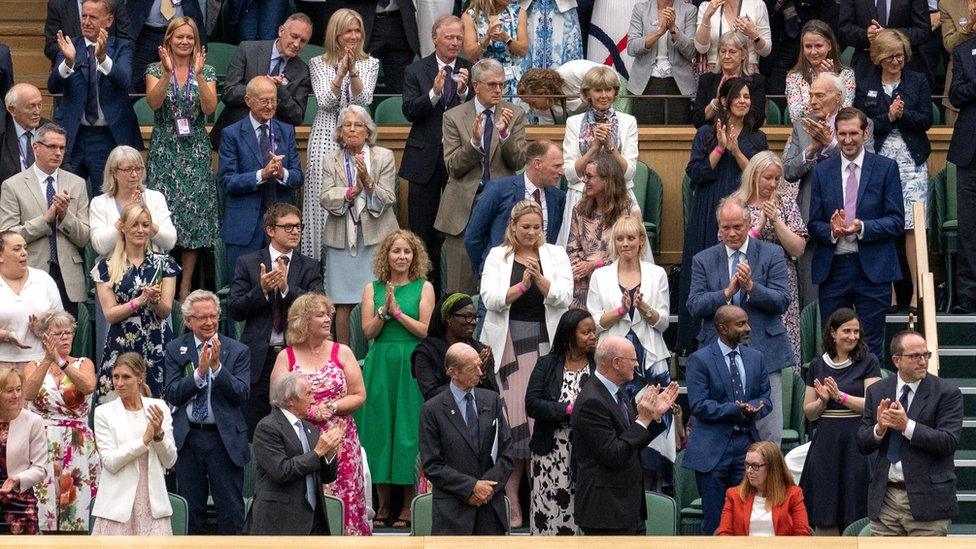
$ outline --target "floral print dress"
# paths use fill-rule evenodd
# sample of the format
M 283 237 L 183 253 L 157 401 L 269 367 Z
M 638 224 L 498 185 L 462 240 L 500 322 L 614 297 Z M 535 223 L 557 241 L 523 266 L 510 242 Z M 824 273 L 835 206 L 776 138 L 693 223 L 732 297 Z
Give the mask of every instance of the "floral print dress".
M 76 532 L 87 532 L 89 527 L 89 515 L 91 504 L 97 490 L 97 477 L 100 463 L 93 434 L 87 423 L 90 408 L 91 398 L 79 392 L 65 374 L 59 382 L 48 371 L 35 399 L 28 403 L 29 409 L 45 419 L 51 470 L 44 482 L 37 487 L 37 492 L 40 528 L 45 531 Z M 78 358 L 64 368 L 79 368 L 83 359 Z
M 172 330 L 166 318 L 159 318 L 149 305 L 139 309 L 137 313 L 119 322 L 110 325 L 105 344 L 104 359 L 99 371 L 96 389 L 97 404 L 105 403 L 116 398 L 112 381 L 112 369 L 118 356 L 126 352 L 137 352 L 145 358 L 147 370 L 146 382 L 151 389 L 153 398 L 162 398 L 164 375 L 164 346 L 172 339 Z M 119 282 L 111 287 L 118 303 L 126 303 L 140 295 L 144 286 L 152 283 L 158 269 L 161 278 L 176 277 L 181 271 L 180 266 L 167 254 L 147 253 L 145 259 L 139 267 L 131 266 Z M 107 283 L 109 279 L 108 259 L 99 259 L 90 274 L 96 283 Z
M 582 202 L 578 202 L 574 208 L 570 224 L 570 230 L 566 250 L 572 265 L 587 261 L 601 260 L 609 263 L 610 228 L 604 220 L 603 214 L 595 210 L 589 218 L 585 218 L 580 212 Z M 570 307 L 585 309 L 590 279 L 589 274 L 574 280 L 573 300 Z M 640 209 L 635 202 L 631 201 L 627 214 L 641 220 L 642 216 Z
M 533 68 L 554 69 L 568 62 L 584 58 L 582 34 L 576 6 L 563 12 L 559 11 L 556 0 L 532 0 L 527 10 L 527 28 L 530 39 L 528 52 L 522 63 L 523 72 Z
M 508 49 L 505 43 L 500 41 L 492 41 L 483 53 L 482 58 L 489 58 L 497 60 L 505 70 L 505 86 L 502 94 L 510 101 L 517 96 L 517 85 L 523 73 L 523 59 L 512 54 Z M 517 38 L 517 30 L 519 25 L 520 9 L 519 3 L 512 3 L 497 15 L 498 19 L 504 30 L 511 38 Z M 482 40 L 488 35 L 490 18 L 485 12 L 476 12 L 472 9 L 468 9 L 467 12 L 474 22 L 478 41 Z M 533 40 L 530 35 L 530 44 Z
M 12 491 L 5 494 L 0 494 L 0 534 L 21 534 L 34 535 L 39 533 L 38 526 L 38 510 L 37 499 L 31 489 L 21 492 Z M 6 452 L 9 432 L 10 422 L 0 422 L 0 485 L 8 479 Z

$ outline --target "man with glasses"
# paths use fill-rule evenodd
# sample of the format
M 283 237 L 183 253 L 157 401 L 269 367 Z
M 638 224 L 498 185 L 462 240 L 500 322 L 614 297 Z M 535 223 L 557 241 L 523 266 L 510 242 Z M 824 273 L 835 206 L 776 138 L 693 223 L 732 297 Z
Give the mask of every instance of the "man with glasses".
M 300 296 L 311 291 L 321 292 L 323 284 L 319 262 L 298 252 L 302 234 L 301 211 L 290 203 L 276 203 L 264 214 L 263 225 L 265 234 L 270 240 L 270 245 L 252 253 L 241 256 L 235 264 L 228 302 L 229 313 L 233 320 L 245 323 L 241 340 L 251 350 L 250 395 L 246 413 L 249 436 L 252 436 L 257 423 L 270 412 L 269 395 L 270 375 L 279 352 L 284 348 L 288 308 Z
M 700 532 L 711 536 L 719 525 L 727 488 L 737 485 L 742 480 L 744 459 L 749 445 L 761 439 L 755 422 L 771 412 L 770 389 L 762 352 L 748 346 L 751 331 L 748 313 L 737 305 L 722 305 L 714 314 L 714 323 L 718 338 L 689 356 L 686 366 L 686 378 L 689 405 L 695 422 L 689 436 L 682 467 L 695 471 L 696 482 L 702 502 L 703 518 Z
M 231 279 L 238 257 L 267 245 L 267 237 L 260 221 L 265 212 L 274 204 L 280 202 L 294 203 L 293 190 L 304 184 L 293 126 L 273 118 L 277 108 L 278 90 L 276 82 L 269 76 L 257 75 L 248 82 L 245 101 L 250 110 L 249 115 L 229 126 L 223 131 L 219 152 L 218 184 L 226 194 L 226 207 L 220 235 L 226 246 L 226 278 Z
M 173 408 L 173 433 L 178 455 L 175 470 L 179 493 L 188 502 L 188 535 L 206 534 L 208 494 L 212 496 L 217 518 L 217 534 L 240 535 L 244 527 L 243 470 L 250 457 L 245 429 L 244 408 L 250 392 L 249 382 L 250 354 L 246 346 L 231 338 L 218 333 L 220 306 L 218 296 L 206 290 L 196 290 L 190 293 L 182 305 L 183 320 L 189 331 L 166 345 L 164 367 L 165 399 Z
M 928 371 L 931 352 L 924 337 L 917 332 L 906 330 L 895 335 L 890 344 L 891 357 L 898 374 L 884 378 L 867 388 L 861 426 L 857 434 L 857 444 L 862 454 L 874 454 L 868 491 L 868 512 L 873 536 L 945 536 L 950 522 L 958 513 L 954 464 L 954 455 L 961 436 L 963 415 L 963 398 L 959 389 Z
M 34 163 L 34 155 L 32 146 L 34 133 L 43 122 L 41 115 L 43 99 L 39 89 L 28 83 L 17 83 L 5 95 L 6 114 L 4 123 L 0 127 L 0 177 L 0 182 L 27 169 Z
M 77 317 L 77 304 L 86 298 L 82 250 L 89 243 L 89 200 L 83 179 L 60 168 L 65 155 L 67 139 L 65 130 L 51 122 L 38 128 L 33 140 L 32 149 L 35 160 L 29 168 L 9 178 L 0 185 L 0 230 L 10 230 L 20 233 L 28 243 L 28 266 L 43 270 L 51 275 L 58 287 L 65 310 Z

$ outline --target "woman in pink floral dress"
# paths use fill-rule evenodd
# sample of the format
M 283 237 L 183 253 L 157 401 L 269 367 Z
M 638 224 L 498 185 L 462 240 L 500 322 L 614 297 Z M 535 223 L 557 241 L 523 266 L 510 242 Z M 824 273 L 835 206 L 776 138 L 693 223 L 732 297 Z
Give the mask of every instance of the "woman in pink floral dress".
M 367 514 L 362 456 L 358 433 L 351 415 L 364 404 L 366 392 L 359 364 L 350 348 L 344 345 L 331 341 L 331 316 L 334 312 L 333 304 L 324 294 L 309 293 L 297 298 L 289 309 L 286 339 L 292 344 L 278 355 L 271 377 L 272 385 L 277 377 L 289 371 L 304 372 L 311 387 L 314 402 L 309 410 L 307 419 L 324 432 L 338 424 L 344 429 L 344 438 L 338 456 L 338 477 L 336 481 L 325 485 L 325 493 L 342 499 L 344 503 L 344 535 L 365 536 L 372 533 Z

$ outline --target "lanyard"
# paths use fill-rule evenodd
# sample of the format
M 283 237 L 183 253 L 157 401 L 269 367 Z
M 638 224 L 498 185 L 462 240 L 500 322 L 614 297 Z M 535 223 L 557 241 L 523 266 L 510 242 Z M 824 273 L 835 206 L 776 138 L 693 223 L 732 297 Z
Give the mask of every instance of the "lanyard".
M 177 79 L 174 72 L 171 77 L 171 98 L 174 116 L 176 118 L 180 118 L 180 107 L 178 99 L 179 99 L 180 95 L 177 83 Z M 188 111 L 191 97 L 191 87 L 194 75 L 193 67 L 189 67 L 183 95 L 183 105 Z M 190 116 L 187 111 L 186 116 Z
M 267 122 L 268 128 L 269 142 L 271 147 L 270 154 L 275 155 L 277 151 L 277 138 L 275 133 L 273 129 L 273 125 L 271 120 Z
M 347 150 L 343 150 L 345 169 L 347 177 L 347 187 L 351 187 L 354 185 L 353 174 L 353 170 L 350 156 Z

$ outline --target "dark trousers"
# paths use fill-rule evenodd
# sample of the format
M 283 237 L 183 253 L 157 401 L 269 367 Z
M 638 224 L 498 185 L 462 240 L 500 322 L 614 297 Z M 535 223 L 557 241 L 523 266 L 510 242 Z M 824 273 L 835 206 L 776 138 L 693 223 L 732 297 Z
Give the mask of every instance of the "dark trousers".
M 87 181 L 89 198 L 93 198 L 101 193 L 104 169 L 109 152 L 116 147 L 117 143 L 109 128 L 105 126 L 80 126 L 70 157 L 70 165 L 66 169 Z
M 212 495 L 217 518 L 217 533 L 224 535 L 241 535 L 244 523 L 243 485 L 244 475 L 243 468 L 236 465 L 230 458 L 216 429 L 206 430 L 191 428 L 187 434 L 184 444 L 179 450 L 175 470 L 179 492 L 188 502 L 188 535 L 205 535 L 207 496 Z M 187 413 L 183 407 L 174 413 Z
M 478 506 L 475 517 L 474 535 L 506 535 L 506 528 L 499 518 L 492 504 Z
M 431 179 L 426 182 L 409 182 L 408 193 L 408 226 L 424 243 L 430 260 L 431 268 L 428 279 L 434 287 L 435 295 L 439 297 L 441 288 L 440 265 L 440 251 L 443 244 L 443 234 L 434 229 L 434 222 L 439 207 L 441 193 L 447 181 L 447 172 L 442 161 L 438 161 Z
M 288 8 L 288 0 L 256 0 L 246 12 L 242 14 L 239 23 L 240 40 L 271 40 L 277 38 L 278 28 L 284 22 Z
M 748 447 L 752 440 L 751 435 L 747 432 L 734 430 L 726 448 L 717 465 L 709 472 L 696 472 L 696 482 L 702 502 L 703 518 L 701 529 L 702 535 L 713 535 L 719 524 L 725 500 L 725 493 L 728 488 L 741 482 L 744 471 L 744 458 Z
M 385 92 L 393 94 L 402 94 L 405 67 L 413 61 L 415 53 L 410 47 L 399 11 L 376 13 L 368 42 L 365 49 L 372 56 L 378 58 L 382 65 L 384 76 Z
M 315 535 L 330 535 L 330 526 L 324 509 L 320 499 L 316 506 L 316 508 L 313 513 L 313 522 L 310 534 Z M 303 502 L 304 505 L 307 505 L 307 502 Z
M 77 318 L 78 314 L 78 304 L 70 300 L 68 296 L 63 276 L 59 264 L 48 262 L 48 272 L 54 281 L 58 289 L 64 310 L 70 313 L 73 317 Z
M 269 399 L 270 376 L 280 348 L 276 347 L 270 347 L 261 367 L 261 373 L 256 382 L 252 383 L 250 390 L 250 395 L 245 414 L 248 426 L 248 439 L 252 440 L 257 423 L 271 412 Z M 258 365 L 257 361 L 252 361 L 252 367 Z
M 297 0 L 296 5 L 297 10 L 310 18 L 313 24 L 313 31 L 308 44 L 319 46 L 324 46 L 324 37 L 327 24 L 332 15 L 341 7 L 341 3 L 327 1 L 323 2 Z
M 976 203 L 976 162 L 971 162 L 967 167 L 957 166 L 957 204 L 964 206 L 958 208 L 958 241 L 956 287 L 957 295 L 976 302 L 976 208 L 968 207 Z
M 945 82 L 944 78 L 938 80 L 935 75 L 943 55 L 945 55 L 943 45 L 941 27 L 931 33 L 929 39 L 918 45 L 918 53 L 927 70 L 927 74 L 929 77 L 929 83 L 931 87 L 932 95 L 942 95 Z
M 145 69 L 150 64 L 159 61 L 158 49 L 163 43 L 166 28 L 159 28 L 144 26 L 140 32 L 134 46 L 131 79 L 131 93 L 142 94 L 146 93 L 145 78 Z M 134 101 L 139 98 L 133 98 Z
M 890 305 L 891 293 L 891 282 L 875 283 L 869 280 L 862 268 L 858 254 L 846 254 L 833 256 L 831 269 L 827 279 L 819 285 L 819 302 L 822 325 L 826 325 L 828 317 L 839 308 L 844 307 L 852 308 L 857 312 L 860 322 L 861 335 L 870 350 L 883 364 L 884 358 L 884 338 L 886 314 Z
M 686 125 L 690 123 L 690 114 L 691 104 L 688 98 L 661 99 L 633 98 L 632 113 L 639 124 L 668 125 Z M 673 78 L 659 78 L 651 77 L 642 95 L 682 95 Z

